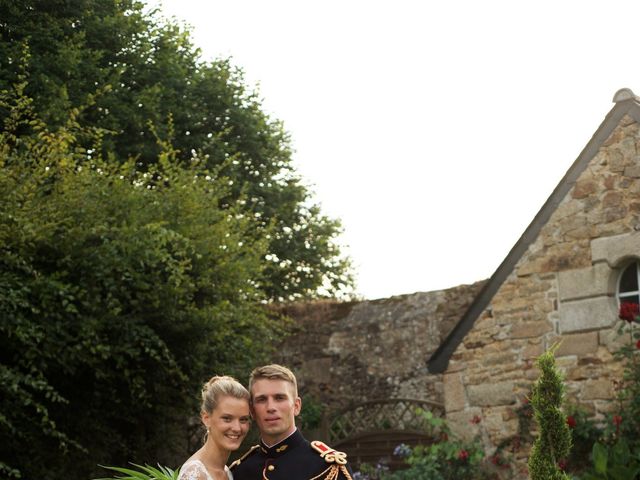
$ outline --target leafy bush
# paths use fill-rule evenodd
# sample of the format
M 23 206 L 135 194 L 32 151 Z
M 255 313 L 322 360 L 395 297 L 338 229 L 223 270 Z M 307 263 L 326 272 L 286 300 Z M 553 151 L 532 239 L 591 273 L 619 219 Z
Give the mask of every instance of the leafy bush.
M 581 478 L 583 480 L 631 480 L 637 477 L 640 472 L 640 449 L 633 452 L 629 449 L 627 442 L 621 438 L 615 442 L 611 447 L 599 442 L 594 443 L 591 457 L 593 464 L 593 471 L 584 474 Z
M 185 420 L 197 411 L 196 396 L 201 381 L 215 372 L 243 375 L 270 347 L 280 324 L 261 307 L 264 296 L 259 286 L 262 279 L 267 239 L 255 234 L 255 221 L 233 205 L 221 210 L 219 199 L 226 194 L 227 180 L 196 162 L 178 167 L 172 150 L 167 144 L 157 162 L 142 172 L 132 159 L 123 163 L 103 160 L 98 147 L 86 151 L 77 145 L 79 135 L 101 141 L 101 133 L 79 126 L 78 111 L 72 111 L 65 126 L 51 132 L 33 113 L 30 99 L 24 96 L 24 82 L 0 94 L 0 107 L 8 111 L 0 137 L 0 361 L 0 473 L 6 476 L 46 479 L 87 478 L 99 463 L 124 464 L 132 458 L 142 462 L 173 464 L 186 453 Z

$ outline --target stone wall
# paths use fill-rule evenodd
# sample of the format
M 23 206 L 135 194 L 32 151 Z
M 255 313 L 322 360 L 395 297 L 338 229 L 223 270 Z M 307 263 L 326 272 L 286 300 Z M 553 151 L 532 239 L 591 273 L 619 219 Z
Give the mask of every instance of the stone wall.
M 582 405 L 599 418 L 615 407 L 613 381 L 620 378 L 621 365 L 614 361 L 612 354 L 619 345 L 613 324 L 617 321 L 616 280 L 627 259 L 640 257 L 640 235 L 636 231 L 640 214 L 640 173 L 638 124 L 626 117 L 602 147 L 520 260 L 512 274 L 503 284 L 452 357 L 443 379 L 447 417 L 460 435 L 481 434 L 488 445 L 496 445 L 505 438 L 516 433 L 518 422 L 515 410 L 529 393 L 532 382 L 538 375 L 532 361 L 545 349 L 561 339 L 562 343 L 557 353 L 558 364 L 566 375 L 569 399 Z M 475 430 L 469 428 L 468 418 L 478 414 L 483 420 Z
M 297 374 L 302 395 L 311 397 L 327 406 L 330 411 L 337 411 L 362 402 L 392 398 L 409 398 L 443 403 L 443 390 L 441 375 L 428 374 L 426 361 L 458 321 L 484 283 L 478 282 L 441 291 L 404 295 L 380 300 L 343 303 L 324 301 L 284 306 L 281 311 L 293 319 L 293 332 L 280 347 L 276 360 L 290 366 Z

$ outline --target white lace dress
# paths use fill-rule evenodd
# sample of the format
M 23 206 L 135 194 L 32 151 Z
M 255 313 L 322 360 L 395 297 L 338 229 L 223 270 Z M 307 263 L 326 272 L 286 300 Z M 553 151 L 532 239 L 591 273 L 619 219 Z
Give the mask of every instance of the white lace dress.
M 214 480 L 211 476 L 204 465 L 200 460 L 195 459 L 185 462 L 180 469 L 178 480 Z M 225 466 L 225 472 L 229 480 L 233 480 L 233 476 L 229 469 Z

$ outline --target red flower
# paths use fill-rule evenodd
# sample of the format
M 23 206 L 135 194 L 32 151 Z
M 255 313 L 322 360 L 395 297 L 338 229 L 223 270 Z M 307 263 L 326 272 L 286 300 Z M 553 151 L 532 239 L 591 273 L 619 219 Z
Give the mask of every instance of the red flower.
M 576 419 L 572 416 L 568 416 L 566 421 L 568 426 L 573 429 L 574 428 L 576 427 L 577 423 Z
M 470 421 L 470 423 L 475 424 L 479 424 L 481 421 L 481 417 L 477 415 L 474 415 Z
M 567 464 L 566 460 L 562 459 L 558 461 L 558 466 L 560 470 L 564 472 L 566 470 Z
M 466 461 L 468 459 L 469 455 L 468 451 L 464 450 L 460 450 L 458 454 L 458 459 L 462 461 Z
M 619 310 L 619 318 L 626 321 L 630 323 L 634 322 L 636 318 L 640 315 L 640 308 L 638 304 L 629 302 L 627 303 L 621 303 Z
M 619 415 L 615 415 L 613 418 L 613 422 L 617 427 L 621 425 L 622 421 L 622 417 Z
M 637 349 L 640 349 L 640 340 L 638 340 L 636 344 Z

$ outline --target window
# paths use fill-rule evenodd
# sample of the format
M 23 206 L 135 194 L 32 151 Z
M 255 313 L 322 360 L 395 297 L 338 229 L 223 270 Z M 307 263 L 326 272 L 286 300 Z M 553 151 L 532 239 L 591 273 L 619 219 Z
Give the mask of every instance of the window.
M 637 261 L 625 267 L 619 278 L 617 292 L 619 304 L 626 303 L 636 303 L 640 304 L 640 262 Z

